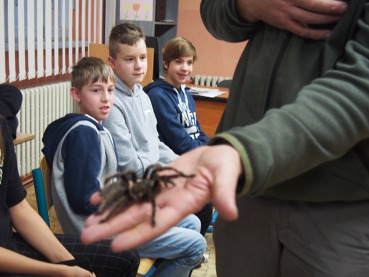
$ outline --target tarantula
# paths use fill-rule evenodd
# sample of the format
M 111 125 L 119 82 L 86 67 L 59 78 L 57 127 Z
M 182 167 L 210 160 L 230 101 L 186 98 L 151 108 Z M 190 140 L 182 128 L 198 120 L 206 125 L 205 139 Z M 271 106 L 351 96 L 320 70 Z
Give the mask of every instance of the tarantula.
M 101 214 L 108 210 L 110 210 L 106 217 L 101 220 L 102 223 L 108 220 L 113 216 L 124 206 L 137 202 L 141 202 L 150 201 L 152 205 L 152 213 L 151 220 L 152 226 L 155 226 L 155 212 L 156 208 L 155 197 L 162 190 L 161 183 L 162 183 L 167 187 L 170 185 L 175 186 L 172 179 L 181 177 L 186 178 L 191 178 L 195 175 L 187 175 L 171 167 L 164 167 L 159 164 L 152 164 L 145 171 L 142 179 L 138 179 L 136 174 L 133 170 L 118 173 L 106 178 L 104 185 L 101 191 L 101 195 L 103 200 L 95 214 Z M 173 174 L 165 175 L 158 175 L 162 171 L 169 171 Z

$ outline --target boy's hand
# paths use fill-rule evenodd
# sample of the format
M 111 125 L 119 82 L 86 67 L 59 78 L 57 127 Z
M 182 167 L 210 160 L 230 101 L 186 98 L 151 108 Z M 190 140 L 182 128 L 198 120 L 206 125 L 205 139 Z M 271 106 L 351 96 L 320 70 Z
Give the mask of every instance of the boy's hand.
M 63 268 L 61 274 L 57 276 L 70 277 L 96 277 L 96 275 L 95 274 L 84 269 L 80 267 L 76 266 L 72 266 L 62 265 Z
M 235 149 L 227 145 L 218 146 L 208 146 L 200 147 L 181 156 L 175 161 L 168 165 L 177 169 L 186 174 L 197 174 L 193 179 L 180 178 L 173 180 L 175 186 L 164 187 L 162 191 L 156 198 L 156 226 L 152 227 L 151 222 L 152 206 L 149 202 L 133 205 L 106 222 L 99 224 L 99 221 L 106 215 L 90 216 L 86 222 L 86 228 L 82 234 L 81 240 L 87 243 L 117 235 L 112 244 L 112 250 L 117 251 L 131 249 L 160 235 L 170 228 L 174 226 L 187 215 L 199 211 L 205 204 L 212 202 L 223 218 L 234 221 L 238 215 L 235 199 L 235 192 L 238 179 L 242 171 L 240 158 Z M 97 193 L 91 199 L 94 205 L 102 200 Z
M 250 22 L 262 21 L 268 24 L 281 29 L 287 30 L 298 36 L 309 39 L 317 40 L 324 39 L 329 35 L 331 31 L 330 29 L 314 28 L 314 25 L 319 25 L 337 22 L 341 17 L 347 7 L 347 2 L 340 0 L 236 0 L 236 4 L 239 16 L 245 21 Z

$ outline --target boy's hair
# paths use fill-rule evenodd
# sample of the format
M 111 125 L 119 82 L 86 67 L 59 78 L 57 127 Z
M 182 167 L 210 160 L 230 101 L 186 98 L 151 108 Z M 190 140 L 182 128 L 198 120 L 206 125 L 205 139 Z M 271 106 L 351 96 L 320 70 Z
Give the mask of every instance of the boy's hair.
M 122 23 L 113 27 L 110 33 L 109 40 L 109 55 L 114 59 L 115 59 L 117 54 L 119 51 L 119 45 L 122 44 L 126 44 L 130 46 L 134 45 L 142 39 L 145 41 L 145 36 L 141 28 L 140 27 L 130 23 Z
M 183 37 L 176 37 L 167 42 L 162 51 L 162 53 L 163 61 L 167 64 L 168 64 L 173 60 L 186 56 L 192 56 L 194 61 L 198 60 L 197 59 L 197 51 L 195 47 L 190 41 Z
M 100 80 L 106 83 L 110 80 L 115 83 L 116 81 L 115 75 L 113 71 L 109 65 L 99 58 L 93 57 L 83 57 L 73 68 L 71 80 L 71 85 L 79 90 L 81 90 L 83 86 L 90 83 L 90 82 L 94 83 Z

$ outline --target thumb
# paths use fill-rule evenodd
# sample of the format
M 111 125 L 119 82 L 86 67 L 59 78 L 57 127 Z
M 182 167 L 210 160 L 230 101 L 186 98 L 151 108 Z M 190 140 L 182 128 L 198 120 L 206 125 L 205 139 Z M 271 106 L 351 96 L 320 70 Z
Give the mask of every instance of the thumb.
M 213 198 L 213 203 L 215 207 L 218 211 L 220 216 L 226 220 L 236 220 L 238 217 L 238 209 L 236 205 L 236 188 L 238 180 L 238 173 L 234 172 L 230 174 L 228 170 L 227 174 L 222 174 L 220 171 L 217 175 L 214 183 Z

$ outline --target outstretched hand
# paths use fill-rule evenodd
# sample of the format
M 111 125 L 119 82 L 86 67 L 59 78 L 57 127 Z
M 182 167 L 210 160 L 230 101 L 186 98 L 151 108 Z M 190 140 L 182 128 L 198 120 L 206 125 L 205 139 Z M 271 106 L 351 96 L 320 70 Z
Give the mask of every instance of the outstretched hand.
M 324 39 L 330 34 L 331 30 L 326 28 L 318 28 L 314 25 L 322 25 L 337 22 L 341 17 L 347 7 L 347 3 L 342 0 L 256 0 L 237 0 L 236 3 L 239 16 L 246 21 L 251 22 L 259 21 L 260 20 L 270 25 L 281 29 L 290 31 L 296 35 L 304 38 L 317 40 Z
M 121 251 L 133 248 L 158 236 L 181 221 L 187 215 L 199 211 L 205 204 L 212 202 L 222 217 L 227 220 L 236 220 L 238 213 L 235 202 L 235 194 L 237 182 L 242 170 L 240 158 L 235 149 L 226 145 L 200 147 L 181 156 L 175 161 L 168 165 L 188 174 L 197 174 L 193 179 L 179 178 L 173 180 L 176 186 L 163 187 L 162 191 L 156 198 L 156 224 L 153 228 L 151 224 L 152 205 L 148 202 L 135 204 L 125 209 L 107 222 L 99 223 L 105 214 L 99 216 L 91 215 L 86 222 L 86 227 L 81 236 L 83 242 L 88 243 L 115 236 L 111 246 L 114 251 Z M 99 195 L 95 193 L 90 200 L 95 204 L 99 203 L 101 200 Z

